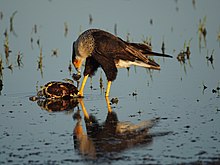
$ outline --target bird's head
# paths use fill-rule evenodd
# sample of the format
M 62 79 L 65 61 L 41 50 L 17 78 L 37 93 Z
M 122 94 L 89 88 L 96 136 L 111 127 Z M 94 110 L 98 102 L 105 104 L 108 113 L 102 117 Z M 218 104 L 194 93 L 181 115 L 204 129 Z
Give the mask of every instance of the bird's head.
M 72 51 L 72 62 L 74 66 L 78 73 L 79 75 L 81 72 L 81 68 L 83 60 L 78 54 L 76 51 L 75 42 L 73 42 Z

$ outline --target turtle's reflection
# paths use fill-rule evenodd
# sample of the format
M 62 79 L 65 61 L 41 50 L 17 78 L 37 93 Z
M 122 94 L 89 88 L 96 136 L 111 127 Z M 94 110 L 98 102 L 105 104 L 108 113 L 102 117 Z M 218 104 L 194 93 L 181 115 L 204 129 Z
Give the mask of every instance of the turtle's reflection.
M 49 112 L 53 112 L 66 111 L 70 111 L 74 109 L 78 104 L 78 100 L 76 98 L 73 98 L 69 99 L 39 99 L 37 102 L 38 106 L 42 107 L 40 108 L 44 110 L 45 110 Z
M 154 135 L 149 133 L 149 129 L 155 125 L 159 120 L 159 118 L 143 121 L 137 124 L 133 124 L 130 122 L 120 122 L 117 117 L 117 114 L 111 110 L 108 97 L 106 100 L 108 109 L 108 113 L 105 122 L 100 125 L 94 116 L 88 114 L 84 105 L 83 99 L 79 100 L 84 116 L 86 127 L 86 132 L 84 132 L 82 125 L 82 121 L 79 110 L 74 116 L 77 121 L 76 125 L 73 131 L 73 135 L 74 145 L 75 149 L 82 155 L 90 159 L 106 159 L 114 160 L 115 153 L 118 153 L 122 151 L 139 145 L 143 145 L 143 144 L 147 145 L 151 144 L 155 135 L 158 136 L 164 135 L 169 133 L 159 133 L 158 135 L 154 134 Z

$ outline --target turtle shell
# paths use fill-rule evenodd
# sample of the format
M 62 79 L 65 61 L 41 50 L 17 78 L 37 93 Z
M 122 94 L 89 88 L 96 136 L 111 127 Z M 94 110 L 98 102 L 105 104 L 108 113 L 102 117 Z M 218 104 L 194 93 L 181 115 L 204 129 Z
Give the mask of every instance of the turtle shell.
M 44 86 L 38 93 L 38 96 L 42 96 L 48 98 L 66 98 L 73 97 L 77 96 L 78 91 L 76 87 L 72 84 L 67 82 L 61 82 L 51 81 L 53 82 L 49 82 L 46 84 Z

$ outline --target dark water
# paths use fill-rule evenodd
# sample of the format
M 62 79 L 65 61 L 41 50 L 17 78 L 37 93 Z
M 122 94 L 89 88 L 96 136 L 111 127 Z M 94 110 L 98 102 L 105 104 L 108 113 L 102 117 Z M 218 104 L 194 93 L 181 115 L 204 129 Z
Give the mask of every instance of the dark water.
M 15 1 L 1 0 L 0 5 L 0 87 L 1 91 L 0 100 L 0 164 L 70 164 L 74 163 L 81 164 L 99 163 L 122 164 L 171 164 L 200 162 L 207 163 L 213 163 L 220 160 L 220 108 L 219 95 L 220 79 L 219 75 L 220 67 L 220 38 L 219 1 L 190 0 L 184 1 L 132 1 L 59 1 L 54 0 L 48 1 Z M 123 69 L 119 70 L 117 79 L 113 82 L 109 99 L 117 98 L 119 103 L 111 105 L 112 113 L 108 113 L 108 107 L 103 93 L 100 89 L 100 75 L 103 79 L 104 87 L 106 83 L 104 74 L 100 69 L 92 80 L 88 80 L 85 90 L 85 98 L 76 106 L 75 102 L 69 102 L 55 103 L 63 112 L 51 112 L 51 102 L 38 106 L 37 102 L 29 102 L 29 97 L 35 95 L 40 86 L 52 80 L 60 81 L 64 78 L 70 78 L 75 69 L 68 70 L 71 58 L 71 45 L 80 33 L 89 28 L 100 28 L 115 33 L 123 39 L 136 42 L 151 41 L 154 51 L 161 52 L 162 43 L 165 43 L 165 52 L 174 55 L 173 59 L 154 58 L 161 66 L 161 71 L 152 71 L 132 66 L 129 71 Z M 117 134 L 116 128 L 129 126 L 134 129 L 140 123 L 148 127 L 137 132 Z M 188 60 L 184 53 L 184 59 L 179 57 L 180 61 L 176 60 L 179 54 L 186 51 L 188 45 L 191 53 Z M 91 121 L 84 120 L 82 105 L 83 104 L 88 113 L 92 115 Z M 76 134 L 77 129 L 80 133 Z

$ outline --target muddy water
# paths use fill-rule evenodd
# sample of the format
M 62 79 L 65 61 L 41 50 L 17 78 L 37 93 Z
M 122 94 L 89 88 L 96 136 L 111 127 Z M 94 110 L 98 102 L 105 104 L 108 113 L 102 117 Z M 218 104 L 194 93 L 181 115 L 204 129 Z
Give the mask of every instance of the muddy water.
M 220 85 L 219 72 L 220 35 L 218 11 L 220 5 L 219 1 L 152 1 L 112 1 L 107 2 L 95 1 L 91 2 L 85 1 L 21 1 L 17 2 L 2 0 L 0 4 L 0 71 L 1 77 L 0 114 L 0 164 L 88 164 L 92 163 L 131 164 L 171 164 L 201 162 L 207 163 L 219 161 L 220 157 L 220 130 L 219 126 L 220 118 L 219 89 Z M 150 71 L 142 68 L 132 67 L 128 70 L 124 69 L 119 70 L 117 79 L 113 82 L 109 99 L 115 98 L 116 102 L 108 108 L 103 92 L 100 88 L 100 77 L 102 77 L 104 88 L 106 84 L 104 73 L 100 69 L 92 79 L 88 81 L 85 90 L 85 96 L 83 100 L 61 102 L 57 103 L 51 102 L 44 103 L 29 101 L 29 97 L 35 95 L 40 86 L 52 80 L 60 81 L 64 78 L 70 78 L 75 69 L 69 69 L 71 57 L 71 45 L 80 33 L 89 28 L 100 28 L 115 33 L 125 40 L 136 42 L 151 42 L 154 51 L 160 52 L 164 42 L 165 52 L 173 55 L 173 59 L 154 58 L 161 66 L 161 71 Z M 90 116 L 89 120 L 84 117 L 86 110 Z M 187 59 L 187 45 L 191 53 Z M 130 132 L 122 128 L 129 128 Z

